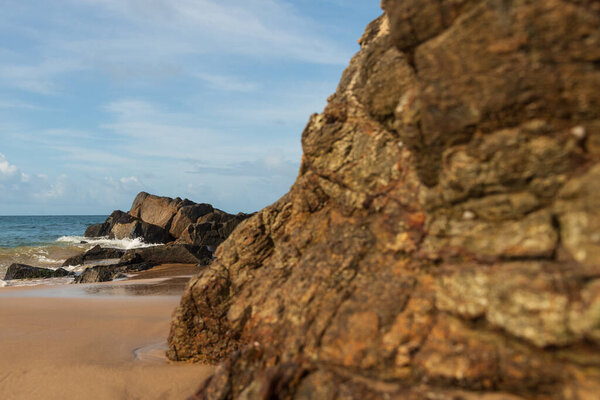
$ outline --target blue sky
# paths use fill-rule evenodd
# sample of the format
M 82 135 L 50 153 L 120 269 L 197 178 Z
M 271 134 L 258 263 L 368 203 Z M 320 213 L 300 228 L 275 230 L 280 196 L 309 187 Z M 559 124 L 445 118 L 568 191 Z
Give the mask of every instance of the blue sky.
M 321 111 L 353 54 L 358 50 L 357 41 L 367 24 L 381 13 L 377 0 L 4 0 L 0 1 L 0 215 L 27 214 L 106 214 L 115 209 L 128 209 L 135 195 L 140 191 L 210 203 L 229 212 L 257 210 L 280 198 L 295 180 L 301 156 L 300 135 L 311 113 Z

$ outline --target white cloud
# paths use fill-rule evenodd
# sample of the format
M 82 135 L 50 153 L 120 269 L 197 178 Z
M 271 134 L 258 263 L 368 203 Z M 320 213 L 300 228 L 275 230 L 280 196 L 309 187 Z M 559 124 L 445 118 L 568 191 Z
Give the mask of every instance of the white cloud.
M 123 177 L 119 179 L 119 182 L 124 185 L 135 186 L 137 186 L 136 187 L 141 185 L 137 177 L 133 176 L 129 177 Z
M 14 165 L 10 164 L 9 162 L 4 155 L 0 153 L 0 179 L 3 178 L 5 179 L 14 177 L 17 173 L 18 172 L 18 168 Z
M 42 187 L 38 192 L 34 193 L 34 197 L 38 199 L 45 200 L 53 200 L 65 198 L 67 194 L 68 188 L 68 177 L 64 174 L 59 176 L 55 182 L 48 183 L 46 187 Z

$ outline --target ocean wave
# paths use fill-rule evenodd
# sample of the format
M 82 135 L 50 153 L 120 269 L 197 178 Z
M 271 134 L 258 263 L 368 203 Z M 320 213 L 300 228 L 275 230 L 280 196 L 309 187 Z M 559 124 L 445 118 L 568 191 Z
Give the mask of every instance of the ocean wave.
M 4 287 L 7 286 L 7 282 L 3 281 L 5 280 L 0 280 L 0 287 Z
M 63 236 L 57 239 L 57 242 L 73 244 L 81 244 L 81 242 L 86 242 L 91 245 L 99 245 L 106 247 L 117 248 L 127 250 L 131 249 L 157 246 L 158 244 L 145 243 L 142 238 L 130 239 L 126 238 L 122 239 L 111 239 L 104 237 L 89 238 L 81 236 Z

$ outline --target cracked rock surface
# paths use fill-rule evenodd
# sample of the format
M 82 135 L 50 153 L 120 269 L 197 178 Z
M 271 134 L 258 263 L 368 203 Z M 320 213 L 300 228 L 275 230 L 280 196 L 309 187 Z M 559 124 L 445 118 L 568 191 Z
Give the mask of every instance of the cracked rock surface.
M 240 224 L 217 251 L 215 261 L 191 281 L 174 315 L 169 340 L 169 358 L 220 364 L 212 378 L 200 383 L 194 399 L 508 399 L 597 399 L 600 392 L 600 0 L 389 0 L 383 1 L 384 15 L 370 24 L 360 41 L 361 49 L 352 60 L 323 113 L 313 115 L 302 135 L 304 153 L 299 177 L 287 195 Z

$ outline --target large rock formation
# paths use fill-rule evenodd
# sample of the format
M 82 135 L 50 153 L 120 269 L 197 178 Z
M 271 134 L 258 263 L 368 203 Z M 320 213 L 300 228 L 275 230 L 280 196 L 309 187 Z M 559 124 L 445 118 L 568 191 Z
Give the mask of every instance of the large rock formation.
M 217 260 L 191 281 L 174 316 L 167 353 L 171 359 L 221 363 L 213 376 L 202 384 L 194 399 L 596 399 L 600 390 L 600 110 L 600 0 L 386 0 L 384 16 L 370 24 L 360 42 L 361 47 L 322 114 L 312 116 L 302 136 L 304 155 L 299 177 L 287 195 L 241 224 L 216 251 Z
M 188 244 L 200 246 L 216 246 L 226 239 L 236 226 L 251 215 L 241 213 L 233 215 L 217 209 L 207 203 L 195 203 L 187 199 L 161 197 L 142 192 L 136 196 L 129 212 L 117 210 L 112 213 L 104 223 L 89 226 L 83 236 L 88 237 L 99 237 L 103 236 L 119 239 L 128 238 L 132 239 L 140 238 L 147 243 L 163 244 L 175 241 L 181 244 Z

